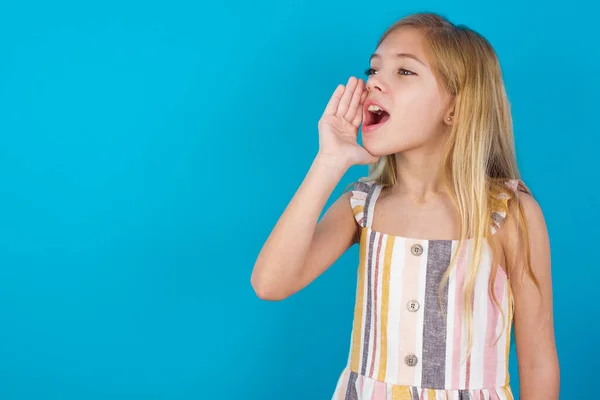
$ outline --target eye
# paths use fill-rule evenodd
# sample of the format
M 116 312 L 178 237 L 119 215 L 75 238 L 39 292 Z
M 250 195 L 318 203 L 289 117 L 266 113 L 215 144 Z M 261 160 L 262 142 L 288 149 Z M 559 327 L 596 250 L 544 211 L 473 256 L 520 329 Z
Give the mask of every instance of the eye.
M 365 75 L 369 76 L 375 73 L 376 72 L 375 69 L 371 68 L 367 68 L 369 69 L 366 69 L 364 73 L 365 73 Z
M 415 73 L 411 71 L 407 70 L 403 68 L 399 68 L 398 71 L 399 74 L 402 75 L 415 75 Z

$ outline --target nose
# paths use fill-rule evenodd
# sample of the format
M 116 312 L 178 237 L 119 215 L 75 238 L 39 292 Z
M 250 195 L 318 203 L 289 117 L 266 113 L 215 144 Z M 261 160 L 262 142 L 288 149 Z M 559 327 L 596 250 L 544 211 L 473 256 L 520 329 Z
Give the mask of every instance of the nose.
M 371 92 L 372 91 L 382 91 L 383 85 L 380 79 L 375 75 L 371 75 L 368 79 L 365 86 L 367 90 L 367 91 Z

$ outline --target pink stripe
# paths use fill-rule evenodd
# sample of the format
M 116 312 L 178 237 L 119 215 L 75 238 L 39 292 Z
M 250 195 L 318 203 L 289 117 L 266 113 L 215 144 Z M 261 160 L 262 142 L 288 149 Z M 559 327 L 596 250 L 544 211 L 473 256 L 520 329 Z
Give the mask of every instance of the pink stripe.
M 458 388 L 460 387 L 460 377 L 461 351 L 462 315 L 462 311 L 464 303 L 463 292 L 464 288 L 465 268 L 466 256 L 468 248 L 468 242 L 463 243 L 463 244 L 457 260 L 457 264 L 455 268 L 455 279 L 456 283 L 455 288 L 455 305 L 453 310 L 448 311 L 454 313 L 453 355 L 452 360 L 452 381 L 453 387 Z
M 498 325 L 498 321 L 500 313 L 491 296 L 489 296 L 488 303 L 486 335 L 484 357 L 484 387 L 495 387 L 497 378 L 497 361 L 498 345 L 502 346 L 502 342 L 500 340 L 495 346 L 493 343 L 497 336 L 496 330 Z M 498 264 L 498 271 L 496 274 L 493 291 L 498 302 L 502 305 L 504 292 L 506 281 L 501 273 L 501 266 Z
M 387 386 L 385 382 L 379 381 L 375 381 L 373 393 L 371 400 L 386 400 L 387 396 Z
M 491 399 L 489 400 L 501 400 L 496 391 L 496 389 L 490 389 L 489 394 L 490 394 L 489 398 Z
M 377 246 L 374 277 L 374 288 L 373 292 L 374 308 L 374 313 L 373 311 L 374 318 L 373 327 L 374 331 L 373 338 L 373 348 L 371 360 L 371 366 L 369 374 L 369 377 L 373 377 L 374 368 L 377 350 L 377 321 L 378 309 L 377 300 L 378 296 L 377 291 L 378 291 L 379 273 L 380 253 L 382 242 L 383 235 L 379 235 L 379 240 Z
M 473 349 L 471 349 L 471 352 L 468 357 L 466 367 L 465 388 L 469 388 L 470 386 L 471 370 L 471 362 L 473 354 Z M 471 311 L 474 318 L 475 310 L 475 293 L 474 291 L 471 297 L 472 306 L 471 307 Z M 474 325 L 472 328 L 475 329 Z M 473 323 L 475 322 L 474 320 Z

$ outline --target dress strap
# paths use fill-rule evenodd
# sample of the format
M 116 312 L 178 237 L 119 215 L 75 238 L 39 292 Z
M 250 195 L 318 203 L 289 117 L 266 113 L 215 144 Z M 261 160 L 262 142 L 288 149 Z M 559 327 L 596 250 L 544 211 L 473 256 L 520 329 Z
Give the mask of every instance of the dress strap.
M 354 216 L 359 225 L 364 228 L 371 228 L 373 219 L 373 213 L 376 201 L 381 191 L 382 186 L 372 181 L 362 182 L 364 181 L 359 181 L 353 184 L 352 195 L 350 199 L 351 206 L 353 210 Z
M 529 192 L 529 190 L 525 185 L 523 181 L 518 179 L 509 179 L 503 183 L 510 190 L 495 189 L 498 191 L 493 195 L 494 201 L 492 205 L 492 217 L 491 232 L 493 236 L 496 233 L 500 227 L 502 222 L 506 217 L 509 207 L 509 201 L 514 198 L 518 198 L 518 191 Z

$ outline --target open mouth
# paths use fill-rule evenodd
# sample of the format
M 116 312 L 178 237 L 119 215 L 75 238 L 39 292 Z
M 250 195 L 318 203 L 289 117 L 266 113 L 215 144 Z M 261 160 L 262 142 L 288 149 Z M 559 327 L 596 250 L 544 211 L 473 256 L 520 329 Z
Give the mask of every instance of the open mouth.
M 368 106 L 365 116 L 363 124 L 363 129 L 365 128 L 370 131 L 374 130 L 382 125 L 390 118 L 390 114 L 386 111 L 377 105 L 372 104 Z

